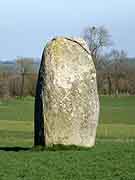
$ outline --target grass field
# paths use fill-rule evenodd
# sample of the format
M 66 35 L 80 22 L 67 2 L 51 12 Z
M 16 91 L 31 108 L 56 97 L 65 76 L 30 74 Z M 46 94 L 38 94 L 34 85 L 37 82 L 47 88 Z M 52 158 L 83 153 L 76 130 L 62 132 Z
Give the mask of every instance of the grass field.
M 29 97 L 22 99 L 18 98 L 9 100 L 0 101 L 0 120 L 17 121 L 31 121 L 33 120 L 34 108 L 34 98 L 30 97 Z
M 100 98 L 101 110 L 100 119 L 100 123 L 115 124 L 119 123 L 122 124 L 135 124 L 135 96 L 123 96 L 117 97 L 111 96 L 113 97 L 105 96 L 101 96 Z M 30 97 L 26 97 L 28 98 L 20 99 L 16 99 L 4 101 L 0 101 L 0 120 L 27 121 L 33 121 L 34 107 L 34 98 Z
M 135 96 L 123 96 L 117 97 L 111 96 L 113 97 L 106 96 L 102 96 L 101 98 L 100 96 L 101 108 L 101 114 L 100 119 L 101 123 L 118 124 L 116 123 L 125 124 L 135 124 Z
M 135 160 L 135 153 L 134 151 L 135 143 L 116 143 L 110 142 L 112 143 L 99 143 L 93 148 L 89 150 L 83 150 L 79 151 L 75 150 L 62 151 L 52 151 L 34 152 L 30 150 L 16 152 L 8 151 L 10 152 L 1 151 L 0 156 L 0 179 L 3 180 L 135 180 L 135 166 L 134 168 Z
M 0 101 L 0 146 L 32 146 L 33 142 L 33 126 L 34 104 L 34 98 L 30 97 L 26 97 L 28 98 L 20 99 L 14 99 L 6 101 Z M 135 138 L 135 96 L 131 96 L 127 97 L 128 96 L 114 97 L 103 96 L 101 97 L 100 98 L 101 106 L 100 121 L 97 133 L 97 138 L 100 139 L 107 139 L 111 138 L 124 139 L 129 139 Z
M 71 150 L 63 151 L 65 150 L 49 151 L 49 150 L 37 152 L 31 149 L 33 142 L 33 115 L 34 99 L 30 97 L 21 100 L 19 99 L 4 101 L 0 101 L 0 180 L 71 180 L 135 180 L 135 109 L 135 96 L 123 97 L 113 97 L 103 96 L 100 97 L 101 107 L 100 123 L 98 128 L 96 146 L 93 148 L 85 150 Z

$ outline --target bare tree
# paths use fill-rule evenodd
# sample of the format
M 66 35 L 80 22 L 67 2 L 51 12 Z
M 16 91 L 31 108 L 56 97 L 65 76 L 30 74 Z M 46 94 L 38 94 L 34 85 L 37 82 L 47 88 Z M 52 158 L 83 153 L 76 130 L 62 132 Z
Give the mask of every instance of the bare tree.
M 91 54 L 95 62 L 97 59 L 98 53 L 105 47 L 110 46 L 112 44 L 111 37 L 107 29 L 103 26 L 98 27 L 92 26 L 94 27 L 89 27 L 84 30 L 83 37 L 85 41 L 86 41 L 91 52 Z
M 111 70 L 112 72 L 111 62 L 109 60 L 109 56 L 107 53 L 103 55 L 100 55 L 99 59 L 98 57 L 98 62 L 96 68 L 97 66 L 97 81 L 100 86 L 99 85 L 99 89 L 102 91 L 100 92 L 111 95 L 112 93 L 112 74 Z
M 112 49 L 110 53 L 108 55 L 107 64 L 106 62 L 107 68 L 109 71 L 110 74 L 111 72 L 111 77 L 113 78 L 114 82 L 115 91 L 115 95 L 118 95 L 120 93 L 121 89 L 120 84 L 120 80 L 126 77 L 126 70 L 127 56 L 126 52 L 123 50 L 120 51 L 116 49 Z
M 23 97 L 24 93 L 24 88 L 25 80 L 25 76 L 31 73 L 33 73 L 33 59 L 31 58 L 18 58 L 16 61 L 18 72 L 21 76 L 21 80 L 22 78 L 21 83 L 21 90 L 20 97 Z
M 5 72 L 1 73 L 0 74 L 0 97 L 3 98 L 8 98 L 10 94 L 9 89 L 9 84 L 8 75 L 11 73 L 6 72 L 8 73 L 3 73 Z

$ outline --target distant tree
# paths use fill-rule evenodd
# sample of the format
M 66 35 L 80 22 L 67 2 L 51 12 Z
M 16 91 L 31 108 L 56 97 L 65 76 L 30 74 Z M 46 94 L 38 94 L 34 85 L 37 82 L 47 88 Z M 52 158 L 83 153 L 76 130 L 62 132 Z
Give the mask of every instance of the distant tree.
M 84 30 L 83 35 L 84 40 L 86 41 L 91 52 L 91 54 L 95 63 L 95 65 L 98 57 L 99 52 L 105 47 L 107 47 L 111 45 L 112 44 L 111 37 L 108 30 L 103 26 L 95 27 L 94 25 L 93 27 L 89 27 Z
M 100 89 L 101 93 L 103 93 L 111 95 L 112 93 L 112 74 L 111 70 L 112 72 L 111 62 L 109 60 L 109 55 L 107 54 L 103 54 L 105 55 L 100 55 L 99 59 L 98 57 L 97 70 L 97 80 L 99 87 L 99 91 Z
M 9 90 L 9 86 L 8 73 L 6 72 L 7 73 L 3 72 L 1 73 L 0 74 L 0 97 L 3 98 L 8 98 L 10 94 Z
M 16 62 L 17 68 L 18 73 L 21 75 L 21 86 L 20 97 L 23 97 L 24 95 L 24 90 L 25 76 L 30 74 L 33 73 L 34 68 L 33 67 L 34 62 L 33 58 L 17 58 Z
M 0 97 L 4 98 L 8 98 L 9 96 L 8 82 L 6 81 L 1 81 L 0 79 Z
M 109 71 L 108 72 L 108 78 L 111 77 L 114 81 L 115 93 L 115 95 L 118 95 L 120 93 L 121 89 L 120 84 L 120 80 L 126 77 L 126 70 L 125 72 L 127 61 L 127 53 L 123 50 L 120 51 L 116 49 L 112 49 L 110 53 L 108 54 L 108 58 L 106 62 L 106 67 Z M 110 80 L 108 79 L 108 84 Z

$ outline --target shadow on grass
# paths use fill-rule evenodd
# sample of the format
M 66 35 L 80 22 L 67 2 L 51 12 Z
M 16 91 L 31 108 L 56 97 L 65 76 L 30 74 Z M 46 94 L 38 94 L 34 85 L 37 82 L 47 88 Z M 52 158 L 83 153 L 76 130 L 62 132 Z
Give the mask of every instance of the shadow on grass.
M 24 151 L 32 151 L 30 152 L 37 151 L 84 151 L 89 150 L 92 148 L 78 146 L 72 145 L 63 145 L 59 144 L 57 145 L 53 145 L 50 147 L 41 146 L 29 147 L 17 147 L 19 146 L 13 147 L 0 147 L 0 151 L 11 151 L 15 152 Z
M 0 151 L 11 151 L 15 152 L 22 151 L 30 151 L 31 149 L 32 148 L 22 147 L 0 147 Z
M 89 150 L 92 148 L 79 146 L 73 145 L 68 145 L 56 144 L 58 145 L 53 145 L 49 147 L 37 146 L 32 148 L 33 151 L 78 151 Z

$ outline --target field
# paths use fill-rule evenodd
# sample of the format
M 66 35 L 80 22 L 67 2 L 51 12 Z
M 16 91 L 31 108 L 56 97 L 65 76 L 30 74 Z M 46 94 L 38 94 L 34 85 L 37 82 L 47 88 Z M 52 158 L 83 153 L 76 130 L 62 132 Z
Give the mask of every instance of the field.
M 101 107 L 101 112 L 100 121 L 97 133 L 96 147 L 89 149 L 76 149 L 64 150 L 59 148 L 42 151 L 36 151 L 32 149 L 33 143 L 33 115 L 34 99 L 30 97 L 22 99 L 16 99 L 5 101 L 0 101 L 0 180 L 39 180 L 90 180 L 135 180 L 135 126 L 135 97 L 133 96 L 125 97 L 127 96 L 115 97 L 102 96 L 100 97 Z

